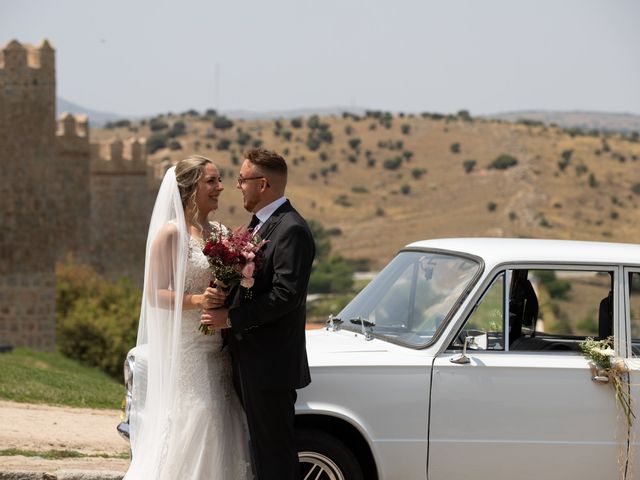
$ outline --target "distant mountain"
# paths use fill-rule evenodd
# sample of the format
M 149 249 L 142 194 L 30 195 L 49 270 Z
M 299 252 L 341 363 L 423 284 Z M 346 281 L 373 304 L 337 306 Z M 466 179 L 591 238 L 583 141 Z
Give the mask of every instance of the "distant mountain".
M 338 107 L 312 108 L 305 108 L 289 110 L 276 110 L 260 112 L 259 111 L 237 110 L 221 111 L 220 113 L 230 118 L 252 120 L 285 118 L 306 117 L 313 115 L 327 116 L 336 115 L 340 115 L 344 112 L 360 115 L 364 114 L 366 109 L 361 107 Z M 108 122 L 127 118 L 131 120 L 147 117 L 153 117 L 154 115 L 132 117 L 116 113 L 93 110 L 82 106 L 59 97 L 56 97 L 56 115 L 66 112 L 74 114 L 88 114 L 91 125 L 100 127 Z M 205 113 L 203 109 L 201 113 Z
M 499 113 L 487 115 L 485 117 L 513 122 L 521 120 L 529 120 L 538 121 L 548 124 L 556 124 L 559 126 L 567 128 L 579 128 L 587 130 L 613 131 L 626 132 L 640 131 L 640 115 L 625 113 L 595 112 L 585 111 L 542 111 L 530 110 L 528 111 L 519 111 Z
M 97 126 L 99 127 L 110 121 L 114 121 L 119 119 L 126 118 L 126 116 L 115 113 L 98 111 L 89 109 L 59 97 L 56 97 L 56 117 L 65 112 L 67 112 L 75 115 L 78 114 L 84 114 L 88 115 L 91 126 Z

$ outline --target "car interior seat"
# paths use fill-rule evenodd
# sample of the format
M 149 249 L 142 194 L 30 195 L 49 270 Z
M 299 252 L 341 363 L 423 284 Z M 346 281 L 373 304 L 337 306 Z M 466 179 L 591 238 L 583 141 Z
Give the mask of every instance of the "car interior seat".
M 523 270 L 519 271 L 514 271 L 514 279 L 512 282 L 509 304 L 509 342 L 511 347 L 522 335 L 522 326 L 530 327 L 532 332 L 531 337 L 535 337 L 535 326 L 538 315 L 539 305 L 536 293 L 531 283 L 527 277 L 528 271 Z
M 612 291 L 610 290 L 607 296 L 600 301 L 599 308 L 599 331 L 598 335 L 600 340 L 603 340 L 613 335 L 613 312 Z

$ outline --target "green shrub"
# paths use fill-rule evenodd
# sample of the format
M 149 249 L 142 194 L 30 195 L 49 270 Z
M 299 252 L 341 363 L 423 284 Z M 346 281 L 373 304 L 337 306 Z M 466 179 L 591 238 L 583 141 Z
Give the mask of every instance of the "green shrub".
M 237 133 L 237 137 L 236 141 L 240 146 L 244 146 L 248 145 L 252 138 L 250 133 L 244 131 L 240 129 L 238 129 Z
M 298 117 L 291 119 L 290 123 L 291 123 L 292 128 L 300 129 L 303 125 L 303 121 L 302 118 Z
M 577 176 L 581 176 L 583 174 L 588 172 L 588 167 L 584 164 L 580 164 L 575 167 L 576 174 Z
M 319 149 L 321 145 L 321 141 L 320 140 L 313 132 L 309 132 L 306 143 L 307 147 L 310 151 L 315 151 Z
M 472 121 L 472 117 L 469 111 L 467 110 L 459 110 L 457 113 L 458 118 L 464 121 L 470 122 Z
M 557 279 L 555 272 L 552 270 L 542 270 L 536 272 L 536 274 L 543 285 L 547 290 L 550 296 L 555 299 L 565 300 L 569 298 L 569 293 L 571 289 L 571 284 L 569 281 Z
M 502 154 L 492 161 L 489 166 L 489 169 L 505 170 L 514 166 L 517 165 L 518 161 L 515 157 L 506 154 Z
M 401 133 L 407 135 L 409 135 L 411 130 L 411 126 L 408 124 L 403 124 L 401 127 Z
M 314 265 L 309 282 L 309 293 L 341 293 L 349 292 L 353 287 L 353 279 L 354 269 L 352 265 L 339 255 L 335 255 L 328 259 L 320 261 Z
M 157 132 L 150 135 L 146 142 L 146 146 L 148 153 L 152 154 L 159 150 L 167 147 L 167 136 L 165 133 Z
M 225 151 L 228 150 L 229 146 L 230 146 L 231 142 L 228 138 L 223 138 L 218 141 L 216 146 L 217 150 L 221 151 Z
M 332 247 L 327 231 L 319 221 L 313 219 L 309 219 L 308 224 L 314 239 L 316 254 L 315 261 L 320 261 L 329 257 Z
M 334 201 L 335 204 L 345 207 L 349 207 L 353 206 L 347 195 L 342 194 L 337 197 Z
M 218 116 L 213 120 L 213 124 L 214 128 L 222 130 L 226 130 L 232 128 L 234 124 L 233 121 L 224 116 Z
M 129 279 L 124 278 L 116 282 L 108 282 L 89 267 L 76 264 L 71 260 L 58 265 L 56 271 L 56 330 L 58 350 L 66 356 L 88 365 L 97 367 L 117 379 L 121 378 L 122 364 L 128 350 L 135 346 L 141 299 L 141 292 L 133 286 Z
M 403 195 L 408 195 L 411 193 L 411 189 L 410 185 L 406 184 L 405 184 L 401 186 L 400 190 Z
M 157 118 L 152 118 L 149 122 L 149 126 L 152 132 L 155 132 L 161 130 L 166 129 L 169 127 L 168 123 L 163 120 L 163 119 L 156 117 Z
M 174 123 L 171 128 L 169 134 L 170 137 L 176 137 L 184 135 L 186 132 L 186 125 L 184 121 L 180 120 L 179 120 L 175 122 Z
M 474 169 L 476 165 L 476 160 L 470 159 L 463 161 L 463 166 L 465 173 L 471 173 Z
M 401 167 L 402 162 L 402 158 L 400 157 L 393 157 L 395 158 L 388 159 L 384 161 L 383 166 L 385 169 L 392 170 L 396 170 Z
M 640 195 L 640 183 L 636 183 L 631 187 L 631 191 L 635 194 L 636 194 Z
M 359 147 L 361 143 L 361 140 L 358 138 L 350 138 L 348 142 L 349 146 L 354 150 L 358 150 Z
M 119 120 L 112 122 L 107 122 L 104 127 L 105 129 L 110 130 L 116 128 L 128 127 L 132 126 L 130 120 L 122 119 L 124 120 Z
M 426 169 L 422 168 L 413 168 L 411 172 L 413 178 L 417 180 L 418 180 L 426 173 Z
M 492 201 L 487 204 L 487 209 L 489 212 L 493 212 L 496 210 L 497 206 L 498 205 L 494 202 Z
M 178 140 L 173 139 L 171 140 L 170 140 L 168 144 L 168 148 L 173 151 L 180 150 L 182 149 L 182 145 L 181 144 Z
M 460 153 L 460 149 L 461 147 L 459 142 L 456 142 L 450 145 L 450 151 L 453 153 Z

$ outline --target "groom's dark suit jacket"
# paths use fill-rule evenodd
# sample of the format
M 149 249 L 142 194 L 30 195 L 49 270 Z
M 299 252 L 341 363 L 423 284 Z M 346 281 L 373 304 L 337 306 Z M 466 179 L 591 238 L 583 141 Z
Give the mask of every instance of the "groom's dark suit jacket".
M 229 341 L 235 367 L 239 367 L 243 381 L 259 388 L 294 389 L 301 388 L 311 383 L 305 345 L 305 328 L 307 287 L 315 250 L 312 234 L 306 222 L 287 200 L 269 218 L 256 234 L 269 242 L 263 247 L 264 256 L 254 275 L 255 283 L 251 290 L 251 298 L 247 299 L 243 287 L 232 290 L 229 311 L 232 329 Z

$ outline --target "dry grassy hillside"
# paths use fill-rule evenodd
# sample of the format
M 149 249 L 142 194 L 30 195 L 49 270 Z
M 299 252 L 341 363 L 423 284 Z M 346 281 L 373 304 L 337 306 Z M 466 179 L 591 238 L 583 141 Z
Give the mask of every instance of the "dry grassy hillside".
M 607 241 L 640 242 L 640 145 L 637 140 L 616 136 L 573 136 L 559 128 L 456 117 L 439 118 L 432 116 L 323 117 L 316 119 L 315 138 L 330 131 L 332 142 L 321 141 L 318 150 L 311 151 L 308 144 L 309 118 L 304 118 L 302 128 L 294 128 L 290 120 L 233 121 L 233 127 L 226 129 L 214 128 L 210 117 L 185 114 L 155 119 L 171 126 L 180 120 L 186 124 L 186 133 L 174 138 L 173 150 L 164 147 L 150 155 L 150 162 L 164 166 L 194 152 L 213 158 L 227 179 L 218 218 L 231 227 L 248 221 L 234 184 L 243 150 L 257 143 L 285 154 L 290 166 L 290 185 L 288 193 L 294 204 L 307 218 L 317 219 L 327 228 L 338 228 L 343 233 L 333 237 L 334 248 L 348 257 L 369 257 L 375 266 L 381 266 L 403 245 L 417 239 L 453 236 L 501 236 L 580 239 Z M 149 121 L 116 128 L 99 130 L 92 133 L 93 139 L 126 138 L 134 133 L 150 137 Z M 518 164 L 506 169 L 489 169 L 490 164 L 503 153 L 516 158 Z M 476 160 L 472 171 L 466 172 L 462 162 Z

